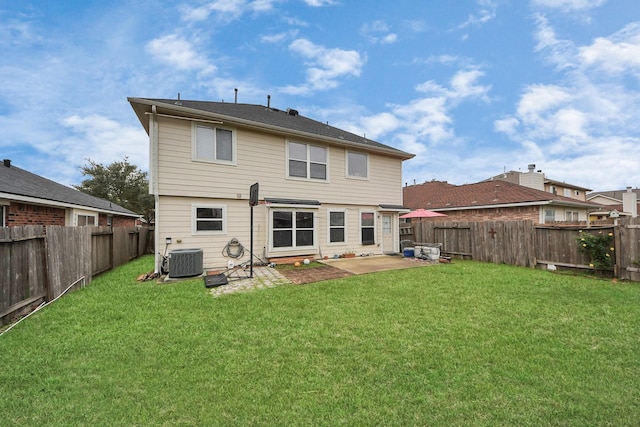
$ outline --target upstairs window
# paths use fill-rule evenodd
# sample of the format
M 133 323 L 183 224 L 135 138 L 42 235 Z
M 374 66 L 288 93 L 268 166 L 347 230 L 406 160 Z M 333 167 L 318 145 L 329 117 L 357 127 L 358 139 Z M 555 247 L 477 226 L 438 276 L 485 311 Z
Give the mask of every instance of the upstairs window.
M 318 180 L 327 180 L 327 148 L 325 147 L 294 142 L 289 142 L 288 147 L 288 177 Z
M 235 163 L 235 154 L 234 134 L 231 130 L 198 124 L 194 124 L 194 133 L 195 137 L 194 144 L 194 159 L 198 160 L 227 163 Z
M 359 178 L 364 179 L 368 178 L 368 155 L 363 153 L 347 152 L 347 176 L 350 178 Z

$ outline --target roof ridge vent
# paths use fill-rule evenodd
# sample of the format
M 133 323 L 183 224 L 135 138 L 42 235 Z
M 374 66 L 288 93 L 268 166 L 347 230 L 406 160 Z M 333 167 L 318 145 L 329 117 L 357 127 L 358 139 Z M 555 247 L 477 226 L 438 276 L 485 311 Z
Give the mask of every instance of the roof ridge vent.
M 296 110 L 288 107 L 286 111 L 288 115 L 294 116 L 298 116 L 299 114 L 300 113 Z

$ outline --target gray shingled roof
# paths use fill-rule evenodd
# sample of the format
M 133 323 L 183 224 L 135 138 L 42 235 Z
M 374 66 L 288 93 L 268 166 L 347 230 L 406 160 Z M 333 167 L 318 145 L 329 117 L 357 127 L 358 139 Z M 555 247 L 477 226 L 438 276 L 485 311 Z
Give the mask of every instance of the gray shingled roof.
M 92 196 L 37 175 L 12 165 L 9 168 L 0 162 L 0 193 L 12 195 L 28 197 L 45 200 L 51 202 L 56 202 L 97 209 L 104 212 L 128 216 L 140 216 L 133 212 L 107 200 Z
M 283 131 L 294 131 L 362 145 L 371 149 L 377 149 L 386 151 L 406 159 L 414 157 L 414 155 L 395 148 L 364 137 L 364 135 L 357 135 L 304 116 L 295 111 L 289 112 L 266 106 L 254 104 L 231 103 L 187 100 L 134 98 L 129 98 L 130 103 L 143 102 L 147 104 L 153 104 L 176 111 L 198 110 L 212 115 L 242 120 L 281 129 Z M 146 126 L 145 120 L 140 121 Z

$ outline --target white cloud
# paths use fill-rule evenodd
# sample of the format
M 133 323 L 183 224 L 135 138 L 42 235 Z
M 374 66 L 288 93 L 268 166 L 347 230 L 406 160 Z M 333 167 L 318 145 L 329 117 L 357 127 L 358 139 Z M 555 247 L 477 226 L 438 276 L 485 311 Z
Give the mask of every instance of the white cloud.
M 391 44 L 397 42 L 397 34 L 391 32 L 388 26 L 385 21 L 380 20 L 369 23 L 366 23 L 362 25 L 360 32 L 372 43 L 387 44 Z
M 611 171 L 624 170 L 630 175 L 615 180 L 639 179 L 640 172 L 640 156 L 632 155 L 640 144 L 640 92 L 637 85 L 626 85 L 626 79 L 640 77 L 640 24 L 634 23 L 608 37 L 598 37 L 592 43 L 577 47 L 573 41 L 558 39 L 554 30 L 546 19 L 538 17 L 537 37 L 538 41 L 537 51 L 550 63 L 556 66 L 560 77 L 556 84 L 532 84 L 525 88 L 517 104 L 515 114 L 494 121 L 494 129 L 519 143 L 522 148 L 531 155 L 531 160 L 543 165 L 548 176 L 569 177 L 577 184 L 596 188 L 600 187 L 599 182 L 612 182 Z M 584 2 L 562 2 L 566 7 L 588 7 Z M 592 7 L 598 2 L 591 2 Z
M 183 6 L 179 7 L 181 14 L 181 18 L 185 21 L 198 22 L 207 20 L 213 13 L 216 19 L 225 22 L 229 22 L 237 19 L 246 12 L 253 13 L 267 12 L 272 10 L 275 4 L 284 0 L 255 0 L 251 1 L 245 0 L 217 0 L 207 2 L 201 6 L 195 7 Z
M 283 92 L 291 94 L 303 94 L 318 90 L 325 90 L 334 88 L 339 85 L 339 79 L 351 76 L 356 77 L 360 75 L 363 66 L 366 61 L 357 51 L 334 48 L 325 48 L 324 46 L 318 45 L 306 39 L 296 39 L 290 44 L 289 49 L 305 58 L 307 67 L 306 74 L 306 84 L 298 86 L 289 86 L 282 89 Z
M 336 0 L 304 0 L 305 3 L 309 6 L 313 7 L 317 7 L 330 6 L 336 4 Z
M 298 33 L 298 30 L 292 30 L 290 31 L 273 34 L 260 36 L 260 40 L 265 43 L 280 43 L 292 38 L 296 37 Z
M 494 130 L 513 136 L 516 132 L 520 124 L 520 122 L 517 118 L 513 117 L 507 117 L 507 118 L 495 120 L 494 123 Z
M 640 23 L 635 22 L 626 26 L 620 31 L 608 38 L 602 37 L 596 38 L 591 46 L 586 46 L 579 48 L 578 58 L 583 66 L 599 68 L 608 74 L 619 74 L 628 72 L 640 77 Z
M 598 7 L 602 5 L 609 0 L 531 0 L 532 5 L 542 7 L 560 9 L 566 12 L 575 11 L 586 10 Z
M 466 21 L 455 28 L 456 30 L 464 29 L 470 26 L 481 26 L 493 20 L 496 16 L 496 12 L 497 6 L 494 0 L 478 0 L 477 4 L 481 7 L 478 12 L 474 14 L 469 14 Z
M 175 34 L 169 35 L 154 39 L 148 43 L 146 47 L 148 52 L 158 60 L 176 68 L 182 70 L 193 70 L 205 73 L 211 73 L 216 70 L 215 66 L 211 65 L 203 55 L 201 55 L 195 50 L 190 42 Z
M 540 14 L 535 16 L 537 27 L 534 37 L 538 41 L 534 51 L 544 53 L 546 61 L 555 65 L 557 69 L 571 68 L 576 66 L 574 59 L 575 55 L 575 47 L 572 42 L 565 40 L 559 40 L 556 35 L 555 31 L 549 23 L 548 19 Z
M 454 130 L 453 110 L 461 103 L 467 101 L 487 101 L 490 87 L 479 85 L 478 81 L 484 74 L 479 70 L 458 70 L 451 78 L 447 87 L 430 80 L 416 86 L 415 91 L 423 95 L 404 104 L 387 104 L 387 112 L 371 115 L 362 115 L 356 123 L 350 122 L 337 124 L 357 134 L 365 134 L 379 140 L 391 140 L 394 146 L 417 155 L 412 164 L 426 164 L 430 161 L 422 157 L 429 151 L 431 157 L 431 150 L 441 150 L 445 143 L 451 148 L 460 142 Z
M 451 86 L 450 97 L 453 99 L 461 99 L 473 97 L 487 101 L 487 95 L 490 89 L 490 86 L 477 85 L 476 82 L 485 75 L 482 71 L 475 69 L 473 70 L 463 70 L 456 73 L 451 80 Z
M 127 126 L 101 115 L 93 114 L 85 116 L 72 115 L 63 119 L 62 125 L 72 133 L 64 141 L 60 141 L 59 150 L 63 150 L 64 156 L 70 164 L 81 165 L 85 163 L 85 158 L 90 158 L 99 163 L 110 163 L 125 156 L 129 157 L 130 162 L 143 170 L 148 170 L 148 137 L 141 126 Z

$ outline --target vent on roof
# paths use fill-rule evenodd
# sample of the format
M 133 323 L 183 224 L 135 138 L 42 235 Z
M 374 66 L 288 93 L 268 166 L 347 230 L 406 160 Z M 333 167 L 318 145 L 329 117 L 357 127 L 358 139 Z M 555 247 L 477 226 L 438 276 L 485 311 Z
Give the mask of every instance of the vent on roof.
M 9 167 L 11 167 L 11 160 L 9 159 L 3 159 L 3 162 L 4 166 Z
M 288 108 L 287 110 L 287 114 L 291 115 L 292 116 L 298 116 L 299 112 L 298 111 L 294 109 Z

